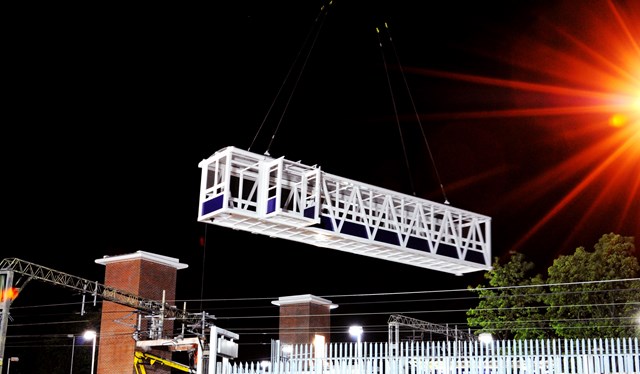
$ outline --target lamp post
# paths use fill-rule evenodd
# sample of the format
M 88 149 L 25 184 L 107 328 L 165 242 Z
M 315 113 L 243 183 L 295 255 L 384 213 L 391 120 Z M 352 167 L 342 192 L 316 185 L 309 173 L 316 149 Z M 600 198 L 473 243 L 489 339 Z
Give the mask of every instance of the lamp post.
M 19 357 L 10 357 L 8 361 L 7 370 L 7 374 L 9 374 L 11 362 L 17 362 L 19 361 Z
M 92 354 L 91 369 L 90 374 L 94 374 L 95 360 L 95 353 L 97 336 L 96 332 L 93 330 L 89 330 L 85 332 L 83 336 L 84 336 L 85 340 L 92 340 Z
M 361 336 L 363 332 L 363 328 L 360 326 L 356 325 L 349 327 L 349 334 L 356 337 L 357 339 L 358 345 L 361 341 Z
M 492 343 L 493 342 L 493 338 L 491 334 L 489 333 L 480 333 L 478 337 L 478 340 L 482 343 L 487 344 L 487 345 Z
M 67 337 L 72 338 L 72 350 L 71 355 L 70 372 L 68 373 L 72 374 L 73 372 L 74 357 L 75 345 L 75 335 L 71 334 L 68 334 Z
M 484 346 L 488 354 L 491 349 L 492 351 L 493 343 L 493 336 L 489 333 L 484 332 L 479 334 L 478 339 L 481 343 L 481 347 Z
M 360 365 L 361 353 L 361 336 L 363 332 L 363 330 L 362 326 L 354 325 L 349 328 L 349 333 L 351 336 L 355 336 L 357 340 L 357 345 L 356 350 L 358 370 L 359 370 Z

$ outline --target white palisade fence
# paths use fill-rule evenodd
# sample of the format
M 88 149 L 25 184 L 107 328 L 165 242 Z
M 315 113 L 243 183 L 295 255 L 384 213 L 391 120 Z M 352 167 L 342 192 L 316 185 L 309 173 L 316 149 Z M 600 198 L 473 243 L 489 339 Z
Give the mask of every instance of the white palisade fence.
M 476 341 L 401 342 L 398 349 L 390 349 L 389 343 L 333 343 L 325 345 L 320 357 L 313 345 L 298 345 L 286 356 L 276 357 L 269 362 L 241 363 L 231 363 L 219 368 L 219 374 L 353 374 L 470 374 L 491 373 L 495 374 L 512 373 L 540 374 L 545 373 L 582 373 L 587 374 L 640 373 L 640 347 L 638 338 L 555 340 L 510 340 L 494 341 L 487 344 Z

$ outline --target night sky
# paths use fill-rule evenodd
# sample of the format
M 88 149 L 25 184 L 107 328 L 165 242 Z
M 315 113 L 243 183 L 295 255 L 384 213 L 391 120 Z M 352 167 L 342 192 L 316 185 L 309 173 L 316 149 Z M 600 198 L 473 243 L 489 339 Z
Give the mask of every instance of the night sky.
M 178 304 L 187 299 L 189 310 L 213 313 L 219 326 L 240 334 L 240 355 L 259 346 L 267 357 L 269 339 L 276 339 L 278 308 L 270 303 L 282 295 L 315 294 L 341 305 L 335 312 L 333 340 L 350 340 L 345 330 L 351 322 L 365 325 L 364 340 L 385 341 L 389 314 L 405 314 L 428 322 L 464 325 L 467 292 L 427 292 L 461 289 L 483 282 L 482 272 L 463 277 L 198 223 L 199 162 L 228 145 L 320 167 L 328 173 L 439 202 L 492 217 L 493 257 L 505 257 L 511 250 L 527 254 L 543 274 L 556 256 L 571 253 L 580 245 L 590 249 L 604 233 L 640 237 L 640 1 L 451 1 L 438 5 L 417 1 L 307 1 L 239 2 L 233 5 L 181 5 L 120 8 L 40 9 L 16 14 L 5 57 L 7 87 L 3 164 L 5 198 L 2 258 L 14 257 L 102 283 L 105 269 L 94 259 L 141 250 L 174 257 L 190 266 L 178 273 Z M 77 302 L 79 297 L 30 283 L 13 305 L 28 306 L 52 301 Z

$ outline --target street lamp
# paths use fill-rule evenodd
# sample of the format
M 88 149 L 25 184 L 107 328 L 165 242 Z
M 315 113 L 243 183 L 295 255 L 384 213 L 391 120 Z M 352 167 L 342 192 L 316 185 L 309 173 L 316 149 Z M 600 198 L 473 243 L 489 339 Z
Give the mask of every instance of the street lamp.
M 68 334 L 67 337 L 72 338 L 72 348 L 71 357 L 70 372 L 68 373 L 72 374 L 73 372 L 74 355 L 75 347 L 75 335 L 71 334 Z
M 478 340 L 482 343 L 486 344 L 490 344 L 493 340 L 493 338 L 491 334 L 489 333 L 480 333 L 478 337 Z
M 356 355 L 357 355 L 357 368 L 358 372 L 360 370 L 361 348 L 361 336 L 363 332 L 363 330 L 362 326 L 354 325 L 349 328 L 349 333 L 351 336 L 355 336 L 357 339 Z
M 489 333 L 484 332 L 479 334 L 478 338 L 479 342 L 480 340 L 481 346 L 484 346 L 487 352 L 487 353 L 492 349 L 494 340 L 492 335 Z
M 361 348 L 360 349 L 361 341 L 361 336 L 363 332 L 363 330 L 362 326 L 354 325 L 349 328 L 349 333 L 351 336 L 355 336 L 357 339 L 357 352 L 358 356 L 360 356 L 360 352 Z
M 19 357 L 10 357 L 8 361 L 7 370 L 7 374 L 9 374 L 11 362 L 17 362 L 19 361 Z
M 92 358 L 91 369 L 90 374 L 94 374 L 95 360 L 95 353 L 97 336 L 96 332 L 93 330 L 86 330 L 83 336 L 85 340 L 92 340 Z
M 349 328 L 349 333 L 351 336 L 355 336 L 357 338 L 357 342 L 360 343 L 361 341 L 361 336 L 363 332 L 363 328 L 360 326 L 354 325 Z

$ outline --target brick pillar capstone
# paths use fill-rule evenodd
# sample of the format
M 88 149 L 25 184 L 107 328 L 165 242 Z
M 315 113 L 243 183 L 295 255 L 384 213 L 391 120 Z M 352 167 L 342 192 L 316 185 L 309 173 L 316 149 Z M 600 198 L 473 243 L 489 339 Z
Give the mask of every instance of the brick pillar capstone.
M 165 301 L 175 300 L 177 277 L 177 270 L 187 268 L 186 264 L 180 263 L 178 259 L 142 251 L 138 251 L 131 254 L 108 256 L 94 261 L 106 266 L 104 285 L 136 295 L 141 298 L 162 301 L 164 291 Z M 138 320 L 136 310 L 132 307 L 104 300 L 102 306 L 101 323 L 98 341 L 97 374 L 134 373 L 134 353 L 136 346 L 136 342 L 133 337 Z M 170 335 L 173 331 L 173 321 L 165 320 L 163 326 L 163 335 Z M 148 321 L 143 317 L 141 331 L 146 331 Z M 158 356 L 168 358 L 166 352 L 160 352 Z M 165 367 L 164 371 L 152 371 L 169 373 Z

